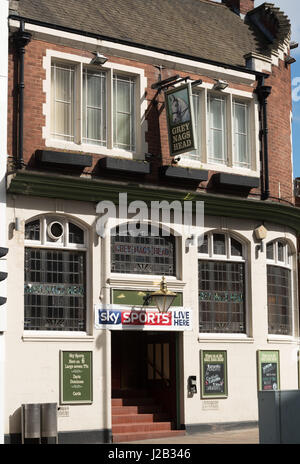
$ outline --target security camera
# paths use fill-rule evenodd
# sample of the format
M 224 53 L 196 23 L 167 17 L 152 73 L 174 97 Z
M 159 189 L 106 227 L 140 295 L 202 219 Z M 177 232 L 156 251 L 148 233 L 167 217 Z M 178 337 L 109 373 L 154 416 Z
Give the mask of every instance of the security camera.
M 48 235 L 51 239 L 55 241 L 59 240 L 62 236 L 64 232 L 64 228 L 62 224 L 61 223 L 57 221 L 52 221 L 54 222 L 49 223 L 47 227 L 47 231 Z

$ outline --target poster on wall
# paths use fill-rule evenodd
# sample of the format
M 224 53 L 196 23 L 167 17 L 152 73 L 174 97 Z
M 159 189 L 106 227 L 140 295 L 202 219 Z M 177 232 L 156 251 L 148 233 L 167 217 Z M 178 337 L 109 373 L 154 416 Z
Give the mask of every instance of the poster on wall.
M 201 351 L 200 355 L 201 367 L 201 398 L 226 398 L 228 395 L 227 370 L 227 351 Z
M 194 127 L 194 115 L 192 103 L 191 83 L 188 83 L 165 92 L 165 99 L 167 120 L 170 152 L 171 156 L 174 156 L 183 153 L 192 151 L 197 148 Z
M 60 404 L 91 404 L 93 400 L 92 387 L 92 351 L 60 351 Z
M 258 352 L 258 387 L 260 391 L 280 390 L 280 370 L 279 355 L 279 351 L 262 350 Z

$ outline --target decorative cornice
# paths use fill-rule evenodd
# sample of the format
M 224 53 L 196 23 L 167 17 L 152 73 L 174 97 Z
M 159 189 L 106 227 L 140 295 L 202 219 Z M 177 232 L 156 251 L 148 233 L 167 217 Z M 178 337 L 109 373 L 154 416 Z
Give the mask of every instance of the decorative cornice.
M 252 219 L 270 222 L 290 227 L 300 234 L 300 212 L 299 208 L 274 202 L 241 198 L 234 196 L 229 196 L 176 189 L 171 189 L 155 185 L 109 181 L 87 177 L 76 177 L 32 171 L 21 170 L 7 176 L 7 190 L 8 194 L 14 194 L 82 201 L 96 202 L 103 200 L 110 200 L 118 205 L 119 193 L 127 193 L 129 202 L 139 199 L 147 203 L 154 201 L 161 201 L 165 200 L 171 202 L 175 200 L 184 201 L 204 201 L 204 207 L 205 215 L 228 217 L 243 219 Z

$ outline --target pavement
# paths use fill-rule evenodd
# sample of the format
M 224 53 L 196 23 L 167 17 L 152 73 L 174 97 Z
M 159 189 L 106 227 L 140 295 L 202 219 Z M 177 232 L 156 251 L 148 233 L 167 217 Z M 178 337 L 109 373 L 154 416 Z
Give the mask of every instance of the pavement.
M 252 428 L 247 428 L 222 431 L 215 431 L 200 433 L 189 434 L 182 436 L 152 439 L 132 442 L 127 444 L 259 444 L 259 430 L 257 426 Z

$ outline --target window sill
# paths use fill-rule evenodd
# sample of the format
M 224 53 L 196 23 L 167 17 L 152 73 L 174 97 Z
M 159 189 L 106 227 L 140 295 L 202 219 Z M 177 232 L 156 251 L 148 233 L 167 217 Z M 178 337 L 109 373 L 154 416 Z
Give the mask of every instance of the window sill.
M 50 138 L 46 138 L 46 142 L 45 143 L 46 147 L 50 147 L 56 149 L 64 150 L 86 154 L 86 153 L 113 157 L 117 157 L 125 159 L 134 160 L 145 160 L 144 154 L 136 152 L 128 151 L 123 149 L 115 148 L 107 148 L 106 146 L 89 144 L 81 143 L 83 144 L 77 144 L 74 142 L 67 141 Z
M 256 170 L 247 168 L 243 168 L 235 166 L 229 166 L 224 164 L 208 163 L 204 163 L 199 160 L 190 159 L 181 155 L 181 159 L 176 166 L 189 168 L 200 169 L 210 171 L 222 172 L 234 174 L 247 176 L 257 178 L 259 179 L 260 173 Z
M 297 343 L 297 339 L 296 338 L 292 336 L 280 335 L 268 335 L 267 340 L 268 343 L 273 344 L 281 344 L 279 343 L 288 344 L 295 344 Z
M 78 332 L 75 334 L 72 332 L 66 332 L 54 333 L 46 331 L 31 331 L 27 331 L 23 333 L 22 340 L 25 342 L 34 342 L 45 341 L 50 342 L 63 341 L 72 342 L 76 341 L 85 342 L 90 342 L 94 341 L 94 336 L 87 335 L 85 332 Z
M 248 336 L 244 334 L 217 334 L 203 333 L 198 335 L 198 343 L 204 343 L 208 342 L 219 343 L 254 343 L 254 338 Z

